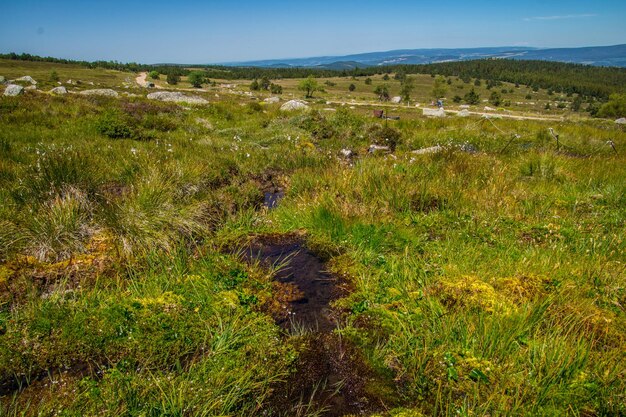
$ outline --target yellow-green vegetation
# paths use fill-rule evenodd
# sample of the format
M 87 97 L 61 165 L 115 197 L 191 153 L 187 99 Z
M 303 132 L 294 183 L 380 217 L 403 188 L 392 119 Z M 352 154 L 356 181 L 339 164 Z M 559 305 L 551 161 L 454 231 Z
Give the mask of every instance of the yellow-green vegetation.
M 426 119 L 414 110 L 399 110 L 400 120 L 381 121 L 367 111 L 326 103 L 324 94 L 357 95 L 366 83 L 346 78 L 313 101 L 309 112 L 280 112 L 280 104 L 260 104 L 243 95 L 197 91 L 212 103 L 198 106 L 149 101 L 144 97 L 55 96 L 34 92 L 0 99 L 0 415 L 119 415 L 234 416 L 273 415 L 281 383 L 296 374 L 302 336 L 283 334 L 265 308 L 279 290 L 269 270 L 245 262 L 236 252 L 253 236 L 298 233 L 335 274 L 345 277 L 349 290 L 335 305 L 342 319 L 335 333 L 354 344 L 380 382 L 372 381 L 369 390 L 392 390 L 379 396 L 393 400 L 375 416 L 626 415 L 626 273 L 626 134 L 620 126 L 604 120 L 544 121 L 468 118 Z M 368 154 L 367 148 L 383 134 L 394 138 L 394 152 Z M 264 190 L 280 186 L 286 194 L 274 210 L 263 206 Z M 430 94 L 434 80 L 416 78 L 414 94 L 421 100 Z M 305 402 L 294 415 L 324 415 L 302 399 L 286 399 Z M 279 80 L 287 95 L 296 93 L 298 80 Z M 100 70 L 81 69 L 80 80 L 97 79 Z M 412 150 L 442 144 L 438 152 L 415 155 Z M 367 88 L 392 81 L 375 76 Z M 130 72 L 107 85 L 119 88 Z M 351 149 L 356 155 L 346 158 L 340 150 Z M 60 79 L 70 76 L 57 66 Z M 3 62 L 1 72 L 14 76 Z M 558 146 L 549 128 L 559 135 Z

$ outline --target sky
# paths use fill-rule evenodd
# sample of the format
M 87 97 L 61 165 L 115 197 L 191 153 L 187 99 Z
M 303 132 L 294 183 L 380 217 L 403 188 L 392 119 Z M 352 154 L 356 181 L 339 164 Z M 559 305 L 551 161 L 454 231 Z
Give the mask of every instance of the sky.
M 208 1 L 118 0 L 0 0 L 0 53 L 14 52 L 83 60 L 116 60 L 121 62 L 202 64 L 254 60 L 339 55 L 400 49 L 506 46 L 564 47 L 611 45 L 626 43 L 626 0 L 525 0 L 521 1 L 441 0 L 422 1 L 322 0 L 313 1 L 283 0 L 212 0 Z

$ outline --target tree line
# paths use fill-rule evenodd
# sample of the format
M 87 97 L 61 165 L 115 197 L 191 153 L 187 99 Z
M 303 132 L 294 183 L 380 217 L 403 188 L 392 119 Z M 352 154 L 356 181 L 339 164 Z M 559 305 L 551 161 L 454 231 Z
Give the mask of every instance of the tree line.
M 316 78 L 333 77 L 352 77 L 388 74 L 426 74 L 458 77 L 467 83 L 472 79 L 481 79 L 490 82 L 509 82 L 521 85 L 526 85 L 536 90 L 545 89 L 560 93 L 574 94 L 606 100 L 612 93 L 626 93 L 626 69 L 614 67 L 599 67 L 577 64 L 531 60 L 491 59 L 412 65 L 379 66 L 339 70 L 315 68 L 286 68 L 236 67 L 217 65 L 194 65 L 121 63 L 116 61 L 77 61 L 32 55 L 10 53 L 0 54 L 0 58 L 7 59 L 82 65 L 88 68 L 101 68 L 135 72 L 155 70 L 162 74 L 174 74 L 178 76 L 187 76 L 192 71 L 203 70 L 207 78 L 216 79 L 266 79 L 273 80 L 289 78 L 305 78 L 311 75 Z

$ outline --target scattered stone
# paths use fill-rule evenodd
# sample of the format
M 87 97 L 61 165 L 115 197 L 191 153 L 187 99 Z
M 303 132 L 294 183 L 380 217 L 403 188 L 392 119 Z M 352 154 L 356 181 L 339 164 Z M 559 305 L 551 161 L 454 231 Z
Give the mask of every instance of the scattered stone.
M 75 82 L 71 79 L 70 79 L 68 80 L 67 80 L 66 84 L 73 85 L 74 83 Z
M 188 96 L 182 93 L 178 92 L 171 92 L 163 91 L 161 92 L 156 92 L 148 94 L 146 98 L 153 100 L 157 100 L 167 102 L 177 102 L 191 104 L 208 104 L 209 102 L 201 97 L 195 96 Z
M 119 95 L 117 92 L 111 89 L 93 89 L 91 90 L 87 90 L 80 92 L 81 95 L 94 96 L 118 97 Z
M 395 96 L 393 97 L 392 97 L 390 101 L 391 103 L 395 103 L 396 104 L 401 103 L 402 100 L 400 96 Z
M 446 116 L 445 112 L 443 108 L 434 109 L 424 108 L 423 110 L 423 114 L 424 116 L 433 117 L 444 117 Z
M 285 111 L 304 110 L 309 109 L 309 107 L 307 103 L 301 100 L 290 100 L 282 105 L 280 109 L 281 111 Z
M 54 94 L 63 95 L 68 93 L 67 89 L 65 87 L 61 86 L 60 87 L 56 87 L 50 90 L 50 93 Z
M 368 153 L 373 154 L 374 154 L 380 151 L 381 152 L 387 152 L 391 149 L 387 146 L 384 146 L 373 144 L 369 146 Z
M 444 147 L 440 146 L 441 145 L 436 145 L 436 146 L 424 148 L 412 151 L 412 153 L 418 155 L 431 154 L 440 152 L 444 150 Z
M 264 98 L 264 102 L 269 103 L 276 103 L 280 102 L 280 98 L 278 97 L 272 96 L 274 97 L 269 97 L 265 99 Z
M 17 78 L 15 81 L 27 82 L 33 85 L 35 85 L 38 83 L 30 76 L 22 76 L 24 77 Z
M 459 108 L 462 109 L 468 109 L 471 107 L 468 105 L 460 105 Z
M 36 85 L 31 85 L 26 87 L 25 86 L 25 90 L 29 90 L 33 91 L 37 89 Z
M 211 122 L 205 119 L 199 117 L 195 119 L 196 123 L 197 123 L 201 125 L 205 128 L 209 130 L 213 130 L 213 126 Z
M 25 90 L 22 86 L 13 84 L 8 84 L 4 92 L 4 96 L 16 96 L 20 94 Z
M 484 111 L 495 111 L 497 110 L 488 106 L 485 106 L 484 109 Z
M 614 123 L 619 124 L 626 124 L 626 118 L 620 118 L 614 121 L 616 122 Z
M 502 119 L 502 116 L 497 114 L 484 114 L 481 116 L 485 119 Z
M 348 158 L 352 158 L 350 157 L 354 156 L 354 152 L 352 150 L 343 148 L 345 149 L 341 149 L 340 153 L 341 153 L 343 157 Z
M 470 116 L 470 112 L 466 109 L 464 109 L 460 111 L 456 114 L 460 117 L 466 117 Z

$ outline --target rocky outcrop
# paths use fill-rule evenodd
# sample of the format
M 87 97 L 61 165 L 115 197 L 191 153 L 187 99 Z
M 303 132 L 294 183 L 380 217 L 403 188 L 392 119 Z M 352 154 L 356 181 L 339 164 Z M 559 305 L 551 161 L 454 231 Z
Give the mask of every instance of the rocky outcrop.
M 307 103 L 303 101 L 299 100 L 290 100 L 282 105 L 280 109 L 281 111 L 285 111 L 304 110 L 309 109 L 309 107 Z
M 87 90 L 80 92 L 81 95 L 94 96 L 118 97 L 119 95 L 117 92 L 111 89 L 93 89 L 91 90 Z
M 68 93 L 67 89 L 65 87 L 61 86 L 51 89 L 50 92 L 51 94 L 64 95 Z
M 424 116 L 433 117 L 446 117 L 445 112 L 443 108 L 434 109 L 424 108 L 423 110 L 423 114 Z
M 167 102 L 172 102 L 192 104 L 208 104 L 209 102 L 201 97 L 195 96 L 189 96 L 179 92 L 173 92 L 161 91 L 148 94 L 146 98 L 153 100 L 157 100 Z
M 38 83 L 30 76 L 24 76 L 19 78 L 18 78 L 14 81 L 27 82 L 31 84 L 31 85 L 35 85 Z
M 4 92 L 4 96 L 15 96 L 19 95 L 23 93 L 24 89 L 22 86 L 13 84 L 8 84 Z

